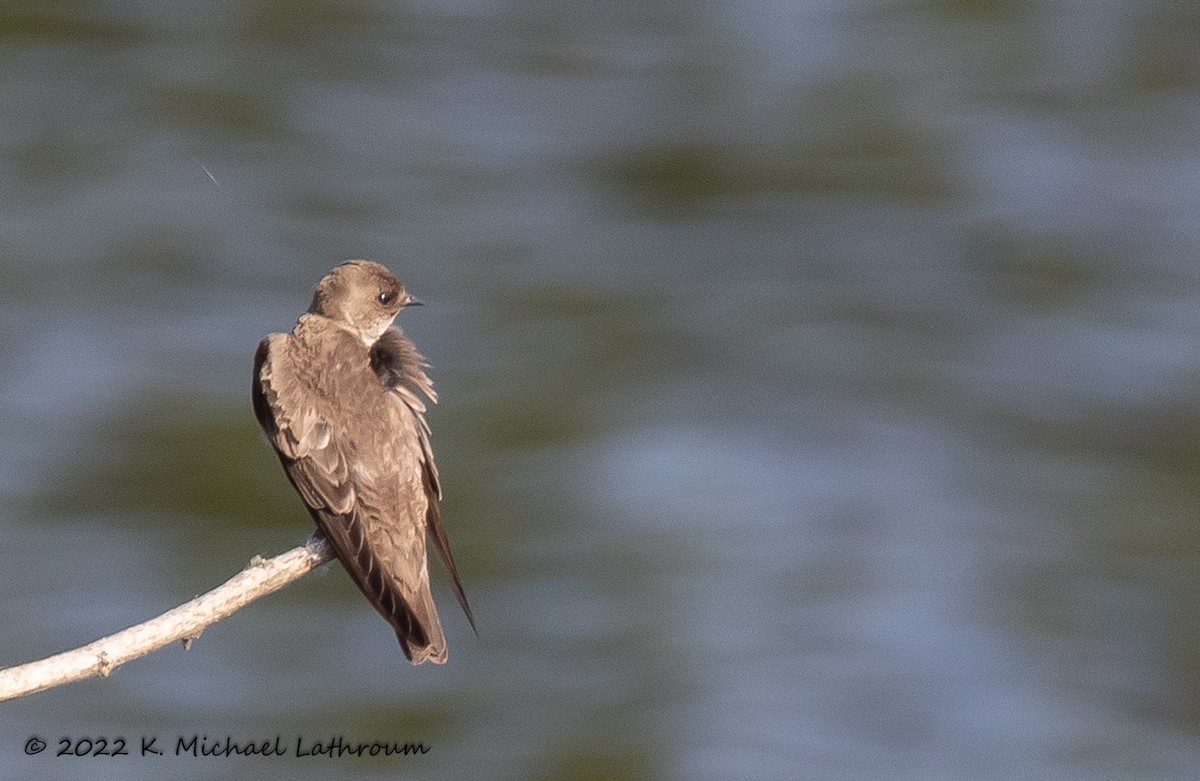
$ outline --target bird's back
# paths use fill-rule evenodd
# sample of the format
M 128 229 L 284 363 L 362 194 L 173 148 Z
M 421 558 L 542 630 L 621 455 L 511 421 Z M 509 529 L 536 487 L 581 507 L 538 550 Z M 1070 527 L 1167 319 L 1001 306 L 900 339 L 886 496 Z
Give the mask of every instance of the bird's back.
M 255 410 L 290 479 L 349 574 L 371 603 L 393 626 L 405 652 L 414 663 L 446 661 L 445 641 L 429 587 L 425 541 L 430 502 L 423 453 L 423 421 L 389 391 L 372 366 L 368 349 L 350 333 L 320 317 L 304 315 L 293 334 L 273 334 L 261 343 L 255 365 Z

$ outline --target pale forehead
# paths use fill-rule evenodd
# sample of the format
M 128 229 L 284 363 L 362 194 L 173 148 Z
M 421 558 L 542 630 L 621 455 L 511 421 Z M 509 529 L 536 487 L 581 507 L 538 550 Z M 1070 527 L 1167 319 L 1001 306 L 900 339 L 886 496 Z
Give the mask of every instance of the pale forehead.
M 383 265 L 372 261 L 352 260 L 341 264 L 333 269 L 331 275 L 354 284 L 372 284 L 387 287 L 400 286 L 399 280 Z

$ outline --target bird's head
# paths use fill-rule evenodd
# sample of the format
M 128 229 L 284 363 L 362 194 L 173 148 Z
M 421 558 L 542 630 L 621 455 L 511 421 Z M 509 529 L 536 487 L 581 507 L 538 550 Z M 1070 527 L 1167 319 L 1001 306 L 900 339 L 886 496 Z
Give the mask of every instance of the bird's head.
M 349 328 L 368 346 L 372 345 L 389 327 L 402 308 L 421 304 L 386 267 L 376 262 L 364 260 L 350 260 L 335 267 L 316 285 L 309 312 L 331 319 Z

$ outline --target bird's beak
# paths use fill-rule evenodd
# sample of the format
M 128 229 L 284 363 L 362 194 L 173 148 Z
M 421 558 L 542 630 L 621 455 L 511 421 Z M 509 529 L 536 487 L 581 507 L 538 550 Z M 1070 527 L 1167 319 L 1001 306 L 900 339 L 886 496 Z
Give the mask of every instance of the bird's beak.
M 409 294 L 404 302 L 404 307 L 415 306 L 423 306 L 424 302 L 418 299 L 414 295 Z

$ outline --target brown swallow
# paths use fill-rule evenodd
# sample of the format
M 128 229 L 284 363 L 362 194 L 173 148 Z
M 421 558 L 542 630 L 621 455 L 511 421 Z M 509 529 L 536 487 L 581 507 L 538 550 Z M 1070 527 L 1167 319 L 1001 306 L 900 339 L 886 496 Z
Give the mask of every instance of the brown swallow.
M 393 321 L 402 308 L 420 304 L 382 264 L 354 259 L 335 267 L 315 288 L 311 305 L 290 334 L 269 334 L 256 351 L 252 392 L 255 415 L 292 483 L 347 572 L 375 608 L 393 626 L 405 654 L 414 664 L 447 662 L 447 647 L 429 585 L 426 549 L 427 534 L 447 565 L 458 600 L 474 630 L 474 623 L 438 511 L 441 489 L 430 441 L 423 397 L 436 404 L 437 398 L 422 355 Z

